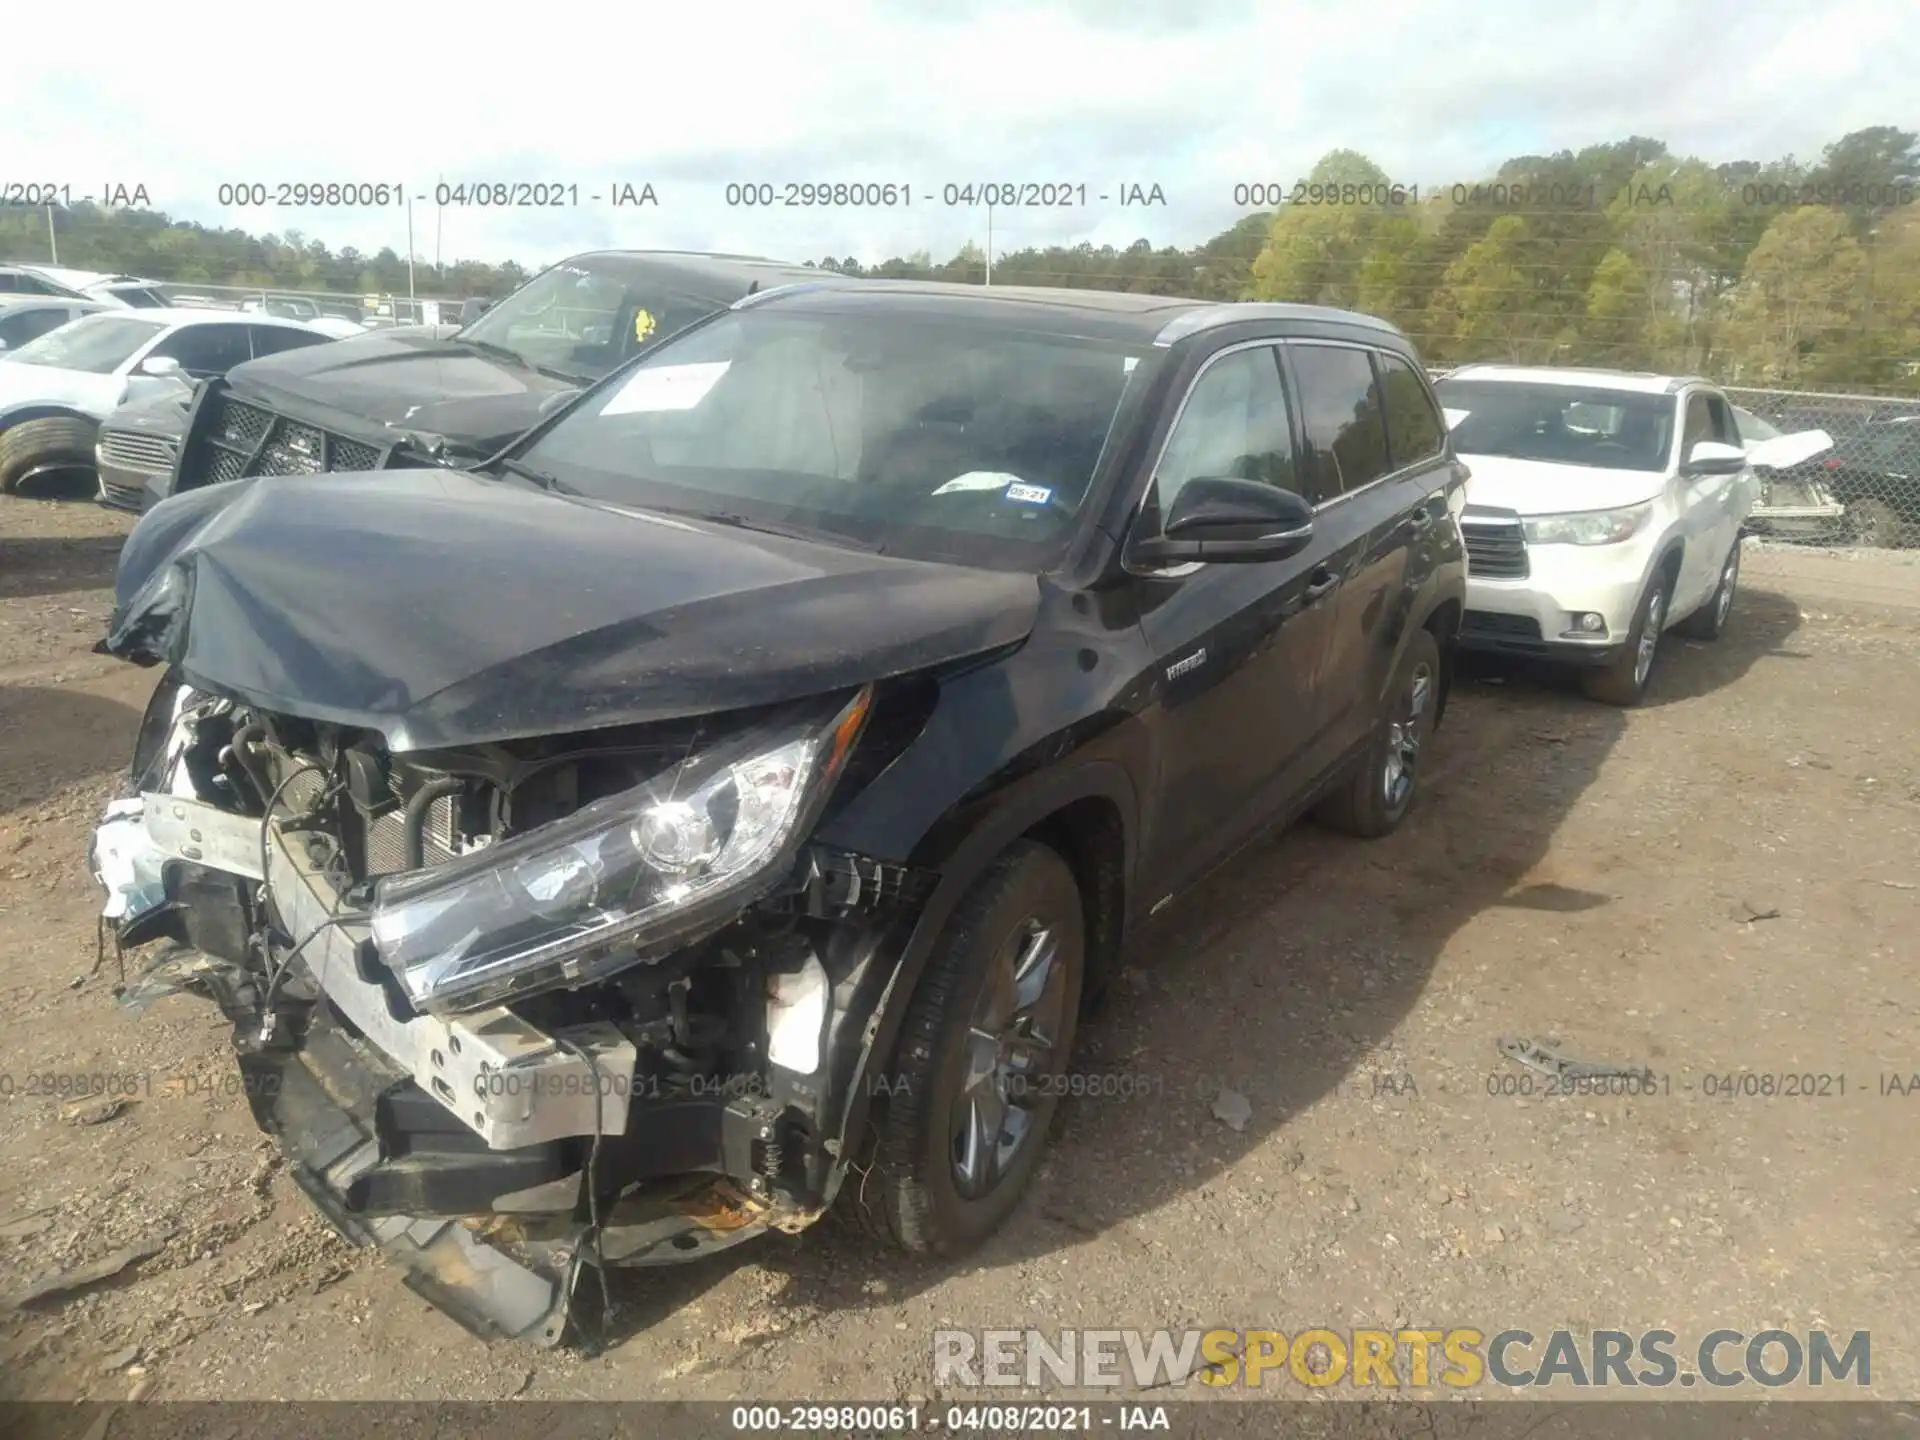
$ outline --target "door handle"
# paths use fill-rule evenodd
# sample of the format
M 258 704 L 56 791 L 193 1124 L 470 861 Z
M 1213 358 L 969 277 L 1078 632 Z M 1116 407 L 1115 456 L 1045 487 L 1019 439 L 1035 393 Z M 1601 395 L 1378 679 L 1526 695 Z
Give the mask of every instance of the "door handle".
M 1303 603 L 1310 604 L 1334 590 L 1340 583 L 1340 575 L 1321 566 L 1310 576 L 1309 583 L 1302 593 Z

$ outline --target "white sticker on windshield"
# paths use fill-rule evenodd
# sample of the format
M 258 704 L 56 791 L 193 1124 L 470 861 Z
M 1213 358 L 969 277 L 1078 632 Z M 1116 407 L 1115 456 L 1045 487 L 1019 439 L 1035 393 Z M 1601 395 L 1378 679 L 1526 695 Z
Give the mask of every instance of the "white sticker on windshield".
M 1443 410 L 1443 415 L 1449 429 L 1457 428 L 1470 415 L 1469 411 L 1449 408 Z
M 931 494 L 936 495 L 960 492 L 1002 490 L 1019 483 L 1018 476 L 999 472 L 976 472 L 964 473 L 944 483 L 935 489 Z
M 1046 504 L 1050 500 L 1051 492 L 1050 488 L 1021 483 L 1013 483 L 1006 488 L 1006 499 L 1013 502 L 1031 504 Z
M 1137 366 L 1138 362 L 1138 357 L 1129 356 L 1124 358 L 1123 369 L 1123 374 L 1131 374 Z
M 622 414 L 688 410 L 697 406 L 731 366 L 730 360 L 639 369 L 597 412 L 602 416 Z

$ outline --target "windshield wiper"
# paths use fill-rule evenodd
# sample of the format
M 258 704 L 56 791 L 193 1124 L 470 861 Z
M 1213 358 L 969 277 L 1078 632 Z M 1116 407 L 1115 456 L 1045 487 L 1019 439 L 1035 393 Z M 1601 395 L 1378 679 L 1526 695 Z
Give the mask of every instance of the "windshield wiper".
M 490 342 L 458 335 L 450 337 L 454 342 L 476 349 L 482 353 L 514 365 L 529 369 L 548 378 L 577 386 L 591 383 L 593 376 L 534 362 L 527 357 L 507 347 Z
M 551 492 L 569 494 L 577 493 L 554 477 L 515 458 L 505 458 L 495 462 L 498 468 L 516 476 L 530 481 Z
M 730 512 L 676 512 L 707 523 L 804 541 L 819 541 L 877 553 L 879 546 L 839 532 L 813 527 L 781 525 Z

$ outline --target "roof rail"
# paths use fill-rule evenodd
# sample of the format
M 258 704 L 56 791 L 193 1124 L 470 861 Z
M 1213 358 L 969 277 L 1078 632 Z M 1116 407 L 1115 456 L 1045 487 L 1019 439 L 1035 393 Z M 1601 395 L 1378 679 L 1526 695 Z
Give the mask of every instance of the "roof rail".
M 1184 312 L 1169 322 L 1156 337 L 1154 343 L 1158 347 L 1165 347 L 1203 330 L 1244 320 L 1321 320 L 1355 325 L 1405 339 L 1404 332 L 1385 320 L 1359 312 L 1308 304 L 1261 302 L 1223 302 L 1203 305 Z
M 811 281 L 797 281 L 764 289 L 756 289 L 734 302 L 729 308 L 733 310 L 742 310 L 776 296 L 782 296 L 804 291 L 835 288 L 848 282 L 848 277 L 837 276 L 830 279 Z

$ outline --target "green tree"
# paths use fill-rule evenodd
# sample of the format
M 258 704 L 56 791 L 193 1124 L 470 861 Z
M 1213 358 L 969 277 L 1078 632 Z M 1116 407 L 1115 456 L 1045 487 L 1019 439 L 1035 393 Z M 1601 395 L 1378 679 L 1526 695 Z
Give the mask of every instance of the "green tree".
M 1833 350 L 1859 318 L 1868 266 L 1867 255 L 1851 234 L 1847 216 L 1831 210 L 1804 206 L 1776 217 L 1752 252 L 1730 300 L 1726 329 L 1735 377 L 1746 383 L 1794 385 L 1834 373 Z

